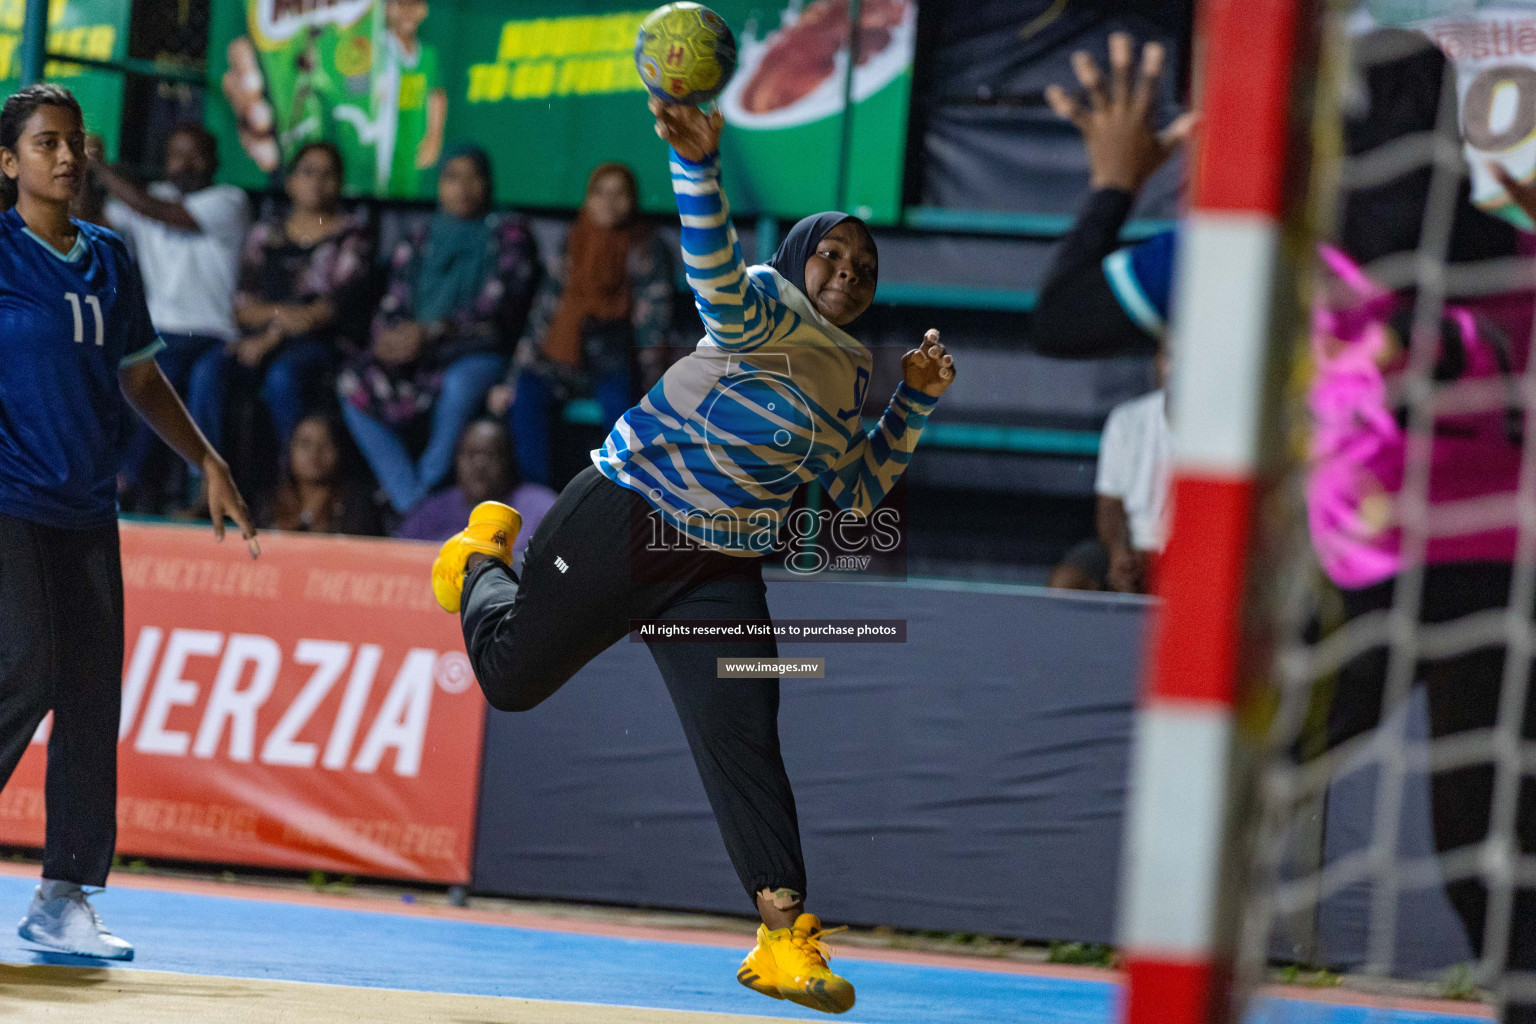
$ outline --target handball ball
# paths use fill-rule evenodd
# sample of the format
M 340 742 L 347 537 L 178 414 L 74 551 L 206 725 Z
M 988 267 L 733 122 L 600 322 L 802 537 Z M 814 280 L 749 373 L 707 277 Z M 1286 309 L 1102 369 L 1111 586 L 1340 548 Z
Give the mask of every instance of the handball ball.
M 656 9 L 641 22 L 635 50 L 636 65 L 642 81 L 650 92 L 665 102 L 699 106 L 713 99 L 723 91 L 736 67 L 737 49 L 735 39 L 724 19 L 711 9 L 694 2 L 673 2 Z

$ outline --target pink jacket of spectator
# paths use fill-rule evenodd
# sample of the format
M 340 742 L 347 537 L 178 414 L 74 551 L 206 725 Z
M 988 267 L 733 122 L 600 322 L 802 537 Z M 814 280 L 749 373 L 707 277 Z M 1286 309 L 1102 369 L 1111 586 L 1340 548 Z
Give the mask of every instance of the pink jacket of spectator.
M 1354 589 L 1381 583 L 1398 573 L 1403 565 L 1398 495 L 1403 487 L 1407 435 L 1390 399 L 1407 363 L 1406 353 L 1387 359 L 1388 319 L 1405 300 L 1372 281 L 1345 253 L 1324 245 L 1319 253 L 1328 279 L 1340 286 L 1331 309 L 1321 300 L 1315 313 L 1312 347 L 1316 371 L 1309 397 L 1313 428 L 1306 496 L 1312 542 L 1325 571 L 1338 586 Z M 1443 317 L 1459 327 L 1466 363 L 1457 378 L 1467 387 L 1482 387 L 1490 400 L 1479 404 L 1480 412 L 1436 415 L 1430 467 L 1428 563 L 1514 559 L 1516 540 L 1514 498 L 1518 485 L 1521 453 L 1518 388 L 1529 350 L 1533 306 L 1529 292 L 1445 305 Z

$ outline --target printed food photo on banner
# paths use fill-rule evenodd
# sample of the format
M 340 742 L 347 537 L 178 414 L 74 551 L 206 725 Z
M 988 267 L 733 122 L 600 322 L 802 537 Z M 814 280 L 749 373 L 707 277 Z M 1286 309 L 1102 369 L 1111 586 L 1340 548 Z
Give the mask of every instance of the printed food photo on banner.
M 732 169 L 740 174 L 750 197 L 771 209 L 793 209 L 799 204 L 809 213 L 803 176 L 781 157 L 786 152 L 838 151 L 842 116 L 849 96 L 854 107 L 851 159 L 862 166 L 845 169 L 853 181 L 864 177 L 868 165 L 900 158 L 887 147 L 905 145 L 904 133 L 892 139 L 888 127 L 903 121 L 910 90 L 917 11 L 917 0 L 865 0 L 859 5 L 855 69 L 848 79 L 850 0 L 817 0 L 783 9 L 778 27 L 760 39 L 743 38 L 741 67 L 720 100 L 734 143 Z M 856 215 L 877 221 L 888 219 L 889 203 L 873 191 L 859 191 L 850 205 Z M 836 205 L 837 197 L 828 195 L 820 205 Z
M 842 107 L 838 76 L 846 71 L 850 13 L 848 0 L 815 0 L 764 40 L 747 44 L 741 77 L 732 92 L 731 115 L 740 123 L 744 117 L 783 113 L 786 124 L 800 123 L 834 113 Z M 873 0 L 860 6 L 856 41 L 857 57 L 854 84 L 854 99 L 861 102 L 910 67 L 916 5 L 905 0 Z M 803 102 L 806 109 L 793 110 Z

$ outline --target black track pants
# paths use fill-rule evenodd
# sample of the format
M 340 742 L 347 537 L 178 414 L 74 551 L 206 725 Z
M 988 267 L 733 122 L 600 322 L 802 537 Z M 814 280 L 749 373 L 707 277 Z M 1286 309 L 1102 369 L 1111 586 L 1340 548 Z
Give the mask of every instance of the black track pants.
M 1439 738 L 1492 727 L 1497 719 L 1505 660 L 1504 647 L 1478 647 L 1444 659 L 1425 659 L 1418 665 L 1417 680 L 1426 686 L 1431 736 Z M 1436 849 L 1442 854 L 1482 842 L 1489 832 L 1495 776 L 1493 765 L 1484 763 L 1434 773 L 1431 777 L 1432 826 Z M 1510 596 L 1511 566 L 1504 563 L 1469 562 L 1432 565 L 1426 571 L 1420 620 L 1427 623 L 1448 622 L 1485 609 L 1506 607 Z M 1330 713 L 1330 746 L 1375 725 L 1380 716 L 1388 665 L 1387 649 L 1375 647 L 1353 660 L 1339 674 L 1337 699 Z M 1515 897 L 1507 963 L 1511 971 L 1536 972 L 1536 889 L 1521 887 Z M 1446 895 L 1464 924 L 1473 951 L 1482 956 L 1488 904 L 1488 892 L 1481 878 L 1465 878 L 1445 884 Z M 1527 856 L 1536 853 L 1536 782 L 1527 776 L 1519 786 L 1515 830 L 1519 848 Z M 1391 607 L 1394 579 L 1372 587 L 1342 593 L 1349 618 Z M 1511 1024 L 1536 1024 L 1536 1003 L 1508 1006 L 1504 1019 Z M 1536 687 L 1527 694 L 1523 726 L 1526 739 L 1536 738 Z
M 117 525 L 85 530 L 59 529 L 0 515 L 0 788 L 7 782 L 48 710 L 55 712 L 48 745 L 46 785 L 46 836 L 42 877 L 94 886 L 104 886 L 114 852 L 116 833 L 116 763 L 124 637 L 121 567 Z
M 657 550 L 654 519 L 642 498 L 588 468 L 567 486 L 529 543 L 520 582 L 501 562 L 487 561 L 466 577 L 461 615 L 467 650 L 487 700 L 500 710 L 523 711 L 540 704 L 597 654 L 628 635 L 631 620 L 769 619 L 759 559 L 729 556 L 670 538 L 667 550 Z M 676 708 L 732 863 L 749 895 L 765 889 L 791 888 L 804 894 L 806 883 L 794 799 L 781 757 L 777 728 L 778 679 L 717 679 L 716 658 L 776 658 L 776 643 L 770 639 L 651 643 L 650 648 Z

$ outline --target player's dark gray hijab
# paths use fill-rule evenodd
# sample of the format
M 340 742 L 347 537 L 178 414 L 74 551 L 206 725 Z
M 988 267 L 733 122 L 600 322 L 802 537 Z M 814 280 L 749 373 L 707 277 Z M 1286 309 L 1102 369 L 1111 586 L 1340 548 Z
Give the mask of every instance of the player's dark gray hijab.
M 1447 91 L 1455 88 L 1448 80 L 1446 57 L 1426 36 L 1401 29 L 1380 29 L 1358 37 L 1352 45 L 1354 93 L 1346 107 L 1343 129 L 1345 154 L 1354 159 L 1411 134 L 1443 133 L 1459 148 L 1459 130 L 1454 113 L 1444 120 L 1439 117 Z M 1381 184 L 1349 190 L 1343 197 L 1340 221 L 1340 240 L 1346 253 L 1361 263 L 1418 248 L 1430 189 L 1431 169 L 1423 165 Z M 1510 223 L 1476 208 L 1470 201 L 1470 182 L 1463 178 L 1456 197 L 1448 260 L 1462 262 L 1516 254 L 1518 232 Z
M 804 274 L 805 266 L 824 237 L 839 224 L 850 221 L 858 225 L 869 240 L 873 251 L 875 247 L 873 236 L 865 222 L 859 218 L 837 211 L 829 211 L 807 217 L 797 222 L 785 236 L 774 255 L 767 263 L 804 295 L 806 288 Z

